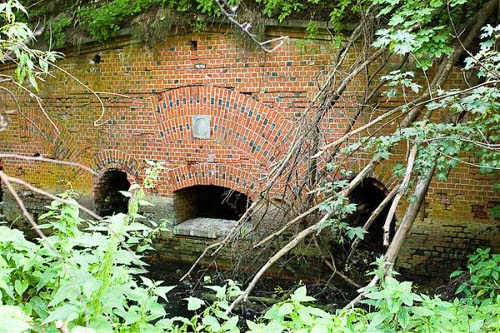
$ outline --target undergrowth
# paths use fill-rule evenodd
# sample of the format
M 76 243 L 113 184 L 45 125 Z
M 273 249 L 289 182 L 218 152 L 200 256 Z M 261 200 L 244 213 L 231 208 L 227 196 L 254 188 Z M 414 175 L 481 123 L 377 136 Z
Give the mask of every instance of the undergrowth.
M 367 291 L 366 299 L 361 307 L 329 313 L 315 306 L 315 299 L 307 295 L 306 286 L 300 287 L 286 300 L 272 306 L 259 319 L 243 321 L 239 316 L 227 312 L 230 301 L 241 293 L 239 286 L 231 280 L 225 286 L 208 286 L 217 296 L 213 303 L 194 297 L 186 299 L 188 310 L 195 312 L 192 317 L 169 317 L 161 303 L 167 301 L 168 293 L 173 287 L 146 278 L 141 253 L 151 249 L 151 234 L 154 229 L 139 222 L 138 206 L 145 203 L 143 189 L 135 185 L 125 195 L 130 196 L 129 213 L 115 215 L 99 222 L 83 220 L 79 215 L 74 193 L 68 192 L 60 195 L 75 204 L 69 205 L 54 201 L 48 212 L 39 218 L 45 223 L 40 227 L 50 231 L 50 237 L 33 241 L 27 240 L 21 231 L 4 226 L 0 227 L 0 332 L 58 332 L 54 324 L 61 320 L 73 332 L 263 332 L 457 332 L 500 332 L 500 255 L 492 254 L 487 250 L 479 250 L 470 258 L 467 272 L 456 271 L 453 276 L 467 275 L 469 279 L 456 291 L 462 296 L 450 302 L 438 297 L 415 293 L 411 282 L 401 282 L 396 279 L 394 271 L 384 275 L 382 259 L 378 261 L 373 274 L 378 274 L 381 282 Z

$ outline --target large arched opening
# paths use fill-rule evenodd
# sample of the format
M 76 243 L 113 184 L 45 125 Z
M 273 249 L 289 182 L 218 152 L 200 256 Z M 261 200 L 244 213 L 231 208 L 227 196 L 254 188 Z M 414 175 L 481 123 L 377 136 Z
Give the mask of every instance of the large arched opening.
M 212 185 L 197 185 L 181 189 L 174 192 L 174 208 L 176 216 L 176 222 L 178 223 L 197 218 L 205 218 L 225 220 L 238 220 L 245 212 L 249 203 L 249 198 L 244 194 L 224 187 Z
M 97 213 L 102 216 L 108 216 L 120 213 L 127 213 L 128 207 L 128 198 L 119 192 L 122 191 L 127 191 L 130 187 L 126 172 L 116 169 L 110 169 L 105 171 L 100 180 L 96 194 L 95 200 Z

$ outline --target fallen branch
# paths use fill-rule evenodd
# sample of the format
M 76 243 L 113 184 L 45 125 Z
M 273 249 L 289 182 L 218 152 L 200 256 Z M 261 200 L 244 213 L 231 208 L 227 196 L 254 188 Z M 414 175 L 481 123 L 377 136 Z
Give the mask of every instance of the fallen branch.
M 28 211 L 22 200 L 16 191 L 12 186 L 10 179 L 10 177 L 6 175 L 3 171 L 0 171 L 0 179 L 5 185 L 7 189 L 12 195 L 20 208 L 22 213 L 31 225 L 35 231 L 40 237 L 42 239 L 46 240 L 47 238 L 45 234 L 41 231 L 37 224 L 34 220 L 32 215 Z M 56 254 L 60 257 L 60 255 L 54 247 L 47 242 L 47 244 L 51 249 Z
M 402 182 L 393 200 L 388 213 L 383 227 L 384 233 L 383 242 L 384 246 L 389 246 L 390 238 L 390 227 L 392 222 L 394 218 L 395 213 L 400 200 L 408 188 L 411 176 L 413 169 L 418 147 L 417 144 L 414 144 L 411 149 L 408 159 L 406 171 Z
M 313 237 L 314 239 L 314 243 L 317 248 L 320 252 L 323 257 L 325 257 L 325 263 L 332 271 L 332 276 L 338 275 L 341 278 L 347 283 L 356 288 L 361 288 L 362 286 L 338 270 L 335 264 L 335 260 L 332 255 L 330 251 L 329 250 L 329 254 L 331 262 L 326 259 L 326 256 L 322 247 L 318 244 L 317 237 Z
M 258 281 L 267 270 L 278 260 L 286 254 L 305 238 L 317 230 L 320 225 L 324 223 L 327 219 L 331 217 L 334 212 L 327 212 L 319 221 L 298 233 L 295 237 L 268 260 L 264 266 L 260 268 L 260 269 L 253 278 L 245 290 L 229 307 L 227 311 L 229 314 L 236 305 L 242 301 L 245 301 L 250 293 L 253 289 Z M 347 197 L 363 180 L 376 164 L 374 161 L 370 161 L 360 173 L 354 177 L 346 188 L 341 191 L 341 196 Z
M 394 264 L 403 242 L 410 230 L 423 202 L 434 173 L 436 165 L 435 163 L 427 172 L 424 178 L 420 179 L 416 187 L 414 194 L 414 200 L 410 204 L 392 241 L 385 255 L 386 260 L 392 265 Z
M 254 42 L 263 50 L 268 53 L 272 53 L 282 46 L 288 39 L 288 37 L 284 36 L 264 41 L 259 41 L 256 35 L 250 32 L 251 24 L 247 22 L 242 23 L 238 22 L 235 18 L 237 13 L 238 7 L 237 5 L 231 6 L 224 0 L 215 0 L 215 2 L 218 6 L 221 12 L 228 20 L 234 24 Z M 279 43 L 270 49 L 268 46 L 274 43 Z
M 428 171 L 425 177 L 419 180 L 414 193 L 415 200 L 411 202 L 391 243 L 384 257 L 386 264 L 383 271 L 387 272 L 393 268 L 401 247 L 413 224 L 422 204 L 435 171 L 435 163 Z M 348 304 L 345 309 L 353 308 L 358 303 L 366 296 L 367 291 L 379 281 L 379 276 L 375 276 L 366 286 L 358 290 L 359 295 Z
M 309 209 L 288 222 L 281 228 L 277 231 L 269 235 L 265 238 L 260 241 L 255 245 L 253 247 L 254 249 L 259 247 L 276 237 L 285 231 L 291 226 L 296 223 L 297 223 L 302 219 L 320 208 L 323 204 L 327 203 L 333 200 L 331 197 L 314 206 Z
M 45 196 L 53 200 L 64 203 L 71 206 L 75 206 L 97 220 L 102 220 L 103 218 L 95 213 L 89 209 L 81 205 L 77 202 L 70 201 L 54 195 L 50 193 L 40 189 L 20 179 L 4 175 L 11 182 L 16 183 L 25 187 L 32 191 Z
M 373 223 L 379 216 L 385 208 L 391 201 L 396 194 L 400 186 L 395 186 L 393 189 L 384 199 L 372 213 L 368 219 L 363 226 L 363 231 L 367 232 Z M 350 258 L 356 249 L 359 245 L 361 243 L 362 239 L 356 236 L 351 246 L 351 250 L 346 260 L 347 263 L 350 259 Z
M 288 243 L 269 259 L 266 263 L 255 275 L 245 290 L 245 291 L 232 302 L 226 311 L 228 314 L 241 302 L 246 302 L 247 299 L 250 293 L 254 288 L 258 281 L 267 270 L 277 261 L 286 254 L 298 244 L 305 238 L 309 235 L 316 231 L 319 225 L 325 222 L 331 215 L 330 213 L 326 213 L 320 221 L 310 226 L 302 231 L 298 234 Z

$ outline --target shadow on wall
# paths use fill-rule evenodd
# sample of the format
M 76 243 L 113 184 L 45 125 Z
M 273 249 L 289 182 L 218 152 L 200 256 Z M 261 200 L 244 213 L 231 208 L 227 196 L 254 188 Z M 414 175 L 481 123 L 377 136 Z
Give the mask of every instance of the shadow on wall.
M 128 198 L 122 195 L 119 191 L 127 191 L 130 187 L 126 172 L 115 169 L 110 169 L 105 172 L 99 182 L 99 190 L 96 195 L 95 201 L 96 205 L 97 213 L 102 216 L 108 216 L 120 213 L 127 213 L 128 205 Z
M 248 197 L 244 194 L 224 187 L 209 185 L 197 185 L 178 190 L 174 194 L 174 207 L 177 223 L 183 222 L 187 220 L 199 217 L 213 218 L 229 220 L 238 220 L 244 213 L 249 203 Z

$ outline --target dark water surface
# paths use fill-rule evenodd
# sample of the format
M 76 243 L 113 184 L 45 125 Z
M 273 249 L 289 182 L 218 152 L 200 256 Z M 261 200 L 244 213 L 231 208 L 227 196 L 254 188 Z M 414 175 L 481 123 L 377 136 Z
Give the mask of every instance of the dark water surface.
M 299 286 L 306 285 L 308 290 L 308 294 L 314 297 L 318 300 L 316 304 L 327 310 L 333 311 L 349 302 L 356 294 L 354 289 L 345 286 L 336 287 L 334 282 L 328 281 L 308 282 L 304 283 L 299 279 L 291 279 L 288 275 L 286 278 L 272 277 L 265 277 L 261 279 L 252 293 L 249 301 L 236 309 L 235 313 L 246 319 L 253 319 L 261 315 L 275 302 L 287 299 L 290 294 Z M 176 286 L 167 296 L 169 301 L 165 307 L 170 316 L 180 316 L 189 317 L 193 315 L 187 308 L 186 298 L 190 296 L 197 297 L 209 302 L 214 300 L 212 291 L 203 286 L 208 285 L 224 285 L 229 275 L 234 279 L 231 273 L 199 267 L 193 272 L 192 277 L 181 282 L 178 280 L 190 269 L 190 265 L 157 261 L 149 261 L 149 272 L 147 276 L 152 279 L 164 281 L 163 285 Z M 210 281 L 202 282 L 209 277 Z M 239 287 L 245 288 L 246 284 Z

